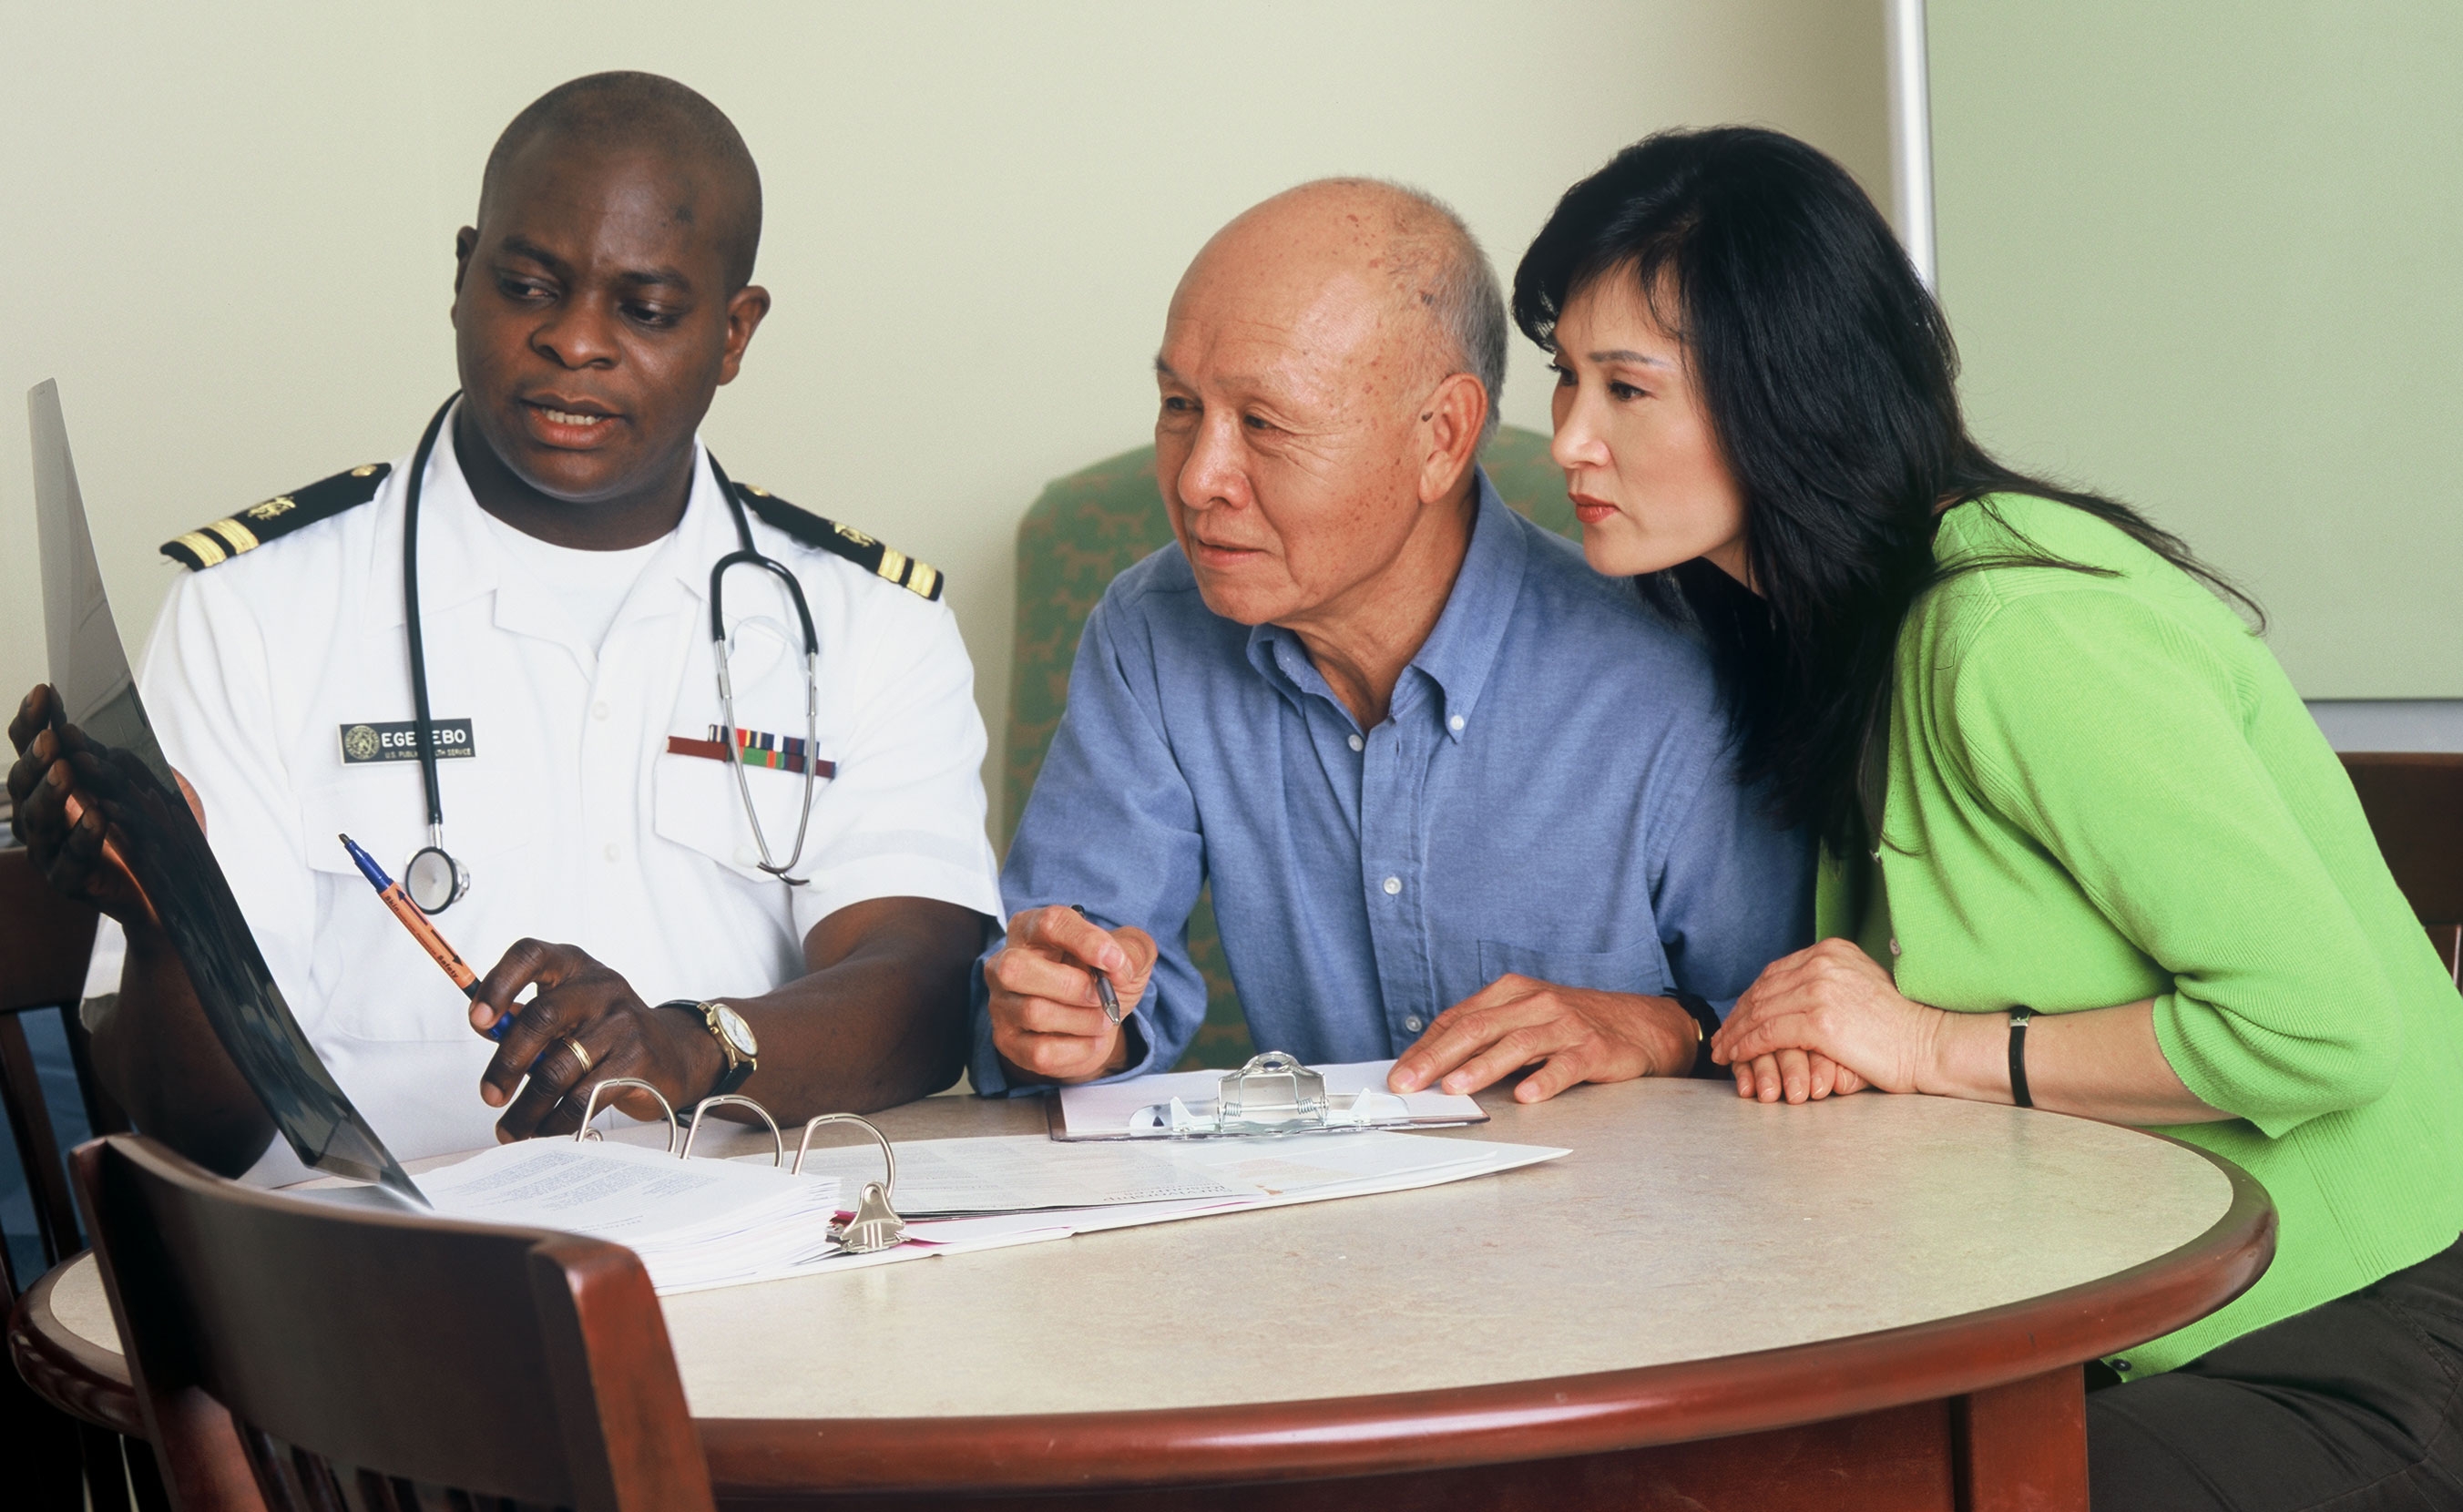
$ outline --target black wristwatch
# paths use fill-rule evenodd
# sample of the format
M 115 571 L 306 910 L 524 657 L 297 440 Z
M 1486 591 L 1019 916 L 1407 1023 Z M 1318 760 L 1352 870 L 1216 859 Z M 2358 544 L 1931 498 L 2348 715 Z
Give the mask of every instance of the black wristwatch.
M 1695 994 L 1678 990 L 1668 994 L 1696 1022 L 1699 1032 L 1696 1055 L 1688 1076 L 1697 1079 L 1720 1079 L 1730 1074 L 1728 1068 L 1718 1065 L 1712 1059 L 1711 1039 L 1720 1027 L 1721 1020 L 1706 999 Z
M 757 1041 L 749 1023 L 733 1009 L 722 1003 L 681 998 L 662 1002 L 657 1007 L 684 1012 L 695 1017 L 718 1043 L 723 1057 L 723 1069 L 715 1085 L 704 1097 L 729 1095 L 745 1084 L 757 1068 Z

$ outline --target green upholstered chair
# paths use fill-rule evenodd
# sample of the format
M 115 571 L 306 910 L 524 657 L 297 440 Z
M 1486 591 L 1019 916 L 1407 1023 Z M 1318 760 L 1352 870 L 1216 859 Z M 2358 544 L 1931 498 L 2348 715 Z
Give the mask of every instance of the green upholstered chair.
M 1064 707 L 1071 668 L 1084 621 L 1115 576 L 1173 538 L 1156 477 L 1154 448 L 1147 446 L 1115 456 L 1051 483 L 1030 509 L 1019 526 L 1011 704 L 1005 752 L 1005 812 L 1013 835 Z M 1548 458 L 1548 436 L 1506 426 L 1491 441 L 1481 460 L 1505 503 L 1554 531 L 1573 537 L 1576 528 L 1561 471 Z M 1253 1051 L 1221 948 L 1209 896 L 1202 894 L 1189 922 L 1189 947 L 1210 989 L 1207 1019 L 1182 1066 L 1237 1066 Z

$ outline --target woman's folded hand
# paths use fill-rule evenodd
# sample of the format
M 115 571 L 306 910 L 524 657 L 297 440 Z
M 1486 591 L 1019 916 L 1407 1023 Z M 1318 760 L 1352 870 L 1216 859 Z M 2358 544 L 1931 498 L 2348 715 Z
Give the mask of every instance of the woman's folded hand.
M 1850 941 L 1832 937 L 1772 963 L 1740 998 L 1711 1041 L 1713 1061 L 1735 1069 L 1739 1095 L 1798 1103 L 1867 1085 L 1896 1093 L 1918 1090 L 1921 1072 L 1930 1062 L 1944 1013 L 1902 997 L 1888 973 Z

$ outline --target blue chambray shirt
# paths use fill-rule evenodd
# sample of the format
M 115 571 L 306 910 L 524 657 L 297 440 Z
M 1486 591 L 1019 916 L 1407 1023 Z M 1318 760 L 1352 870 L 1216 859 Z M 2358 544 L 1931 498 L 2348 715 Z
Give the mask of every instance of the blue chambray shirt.
M 1696 992 L 1725 1011 L 1769 961 L 1810 942 L 1812 859 L 1804 835 L 1776 828 L 1733 774 L 1727 725 L 1704 650 L 1638 600 L 1630 582 L 1598 577 L 1570 544 L 1508 510 L 1482 472 L 1469 550 L 1441 618 L 1395 688 L 1387 719 L 1362 730 L 1287 629 L 1245 626 L 1208 610 L 1178 545 L 1160 550 L 1116 578 L 1084 627 L 1061 720 L 1008 855 L 1001 885 L 1009 910 L 1077 902 L 1104 927 L 1140 926 L 1160 942 L 1161 959 L 1132 1025 L 1133 1076 L 1171 1068 L 1205 1018 L 1207 991 L 1186 950 L 1186 919 L 1210 880 L 1223 949 L 1256 1045 L 1323 1063 L 1390 1059 L 1411 1043 L 1435 1015 L 1510 972 L 1575 987 L 1640 993 Z M 1011 1090 L 994 1051 L 981 969 L 976 972 L 972 1085 L 986 1094 Z

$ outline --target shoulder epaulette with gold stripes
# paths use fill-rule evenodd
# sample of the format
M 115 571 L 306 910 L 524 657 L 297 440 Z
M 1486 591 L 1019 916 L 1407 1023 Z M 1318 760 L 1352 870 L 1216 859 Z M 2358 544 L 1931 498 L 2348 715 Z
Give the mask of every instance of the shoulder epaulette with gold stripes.
M 163 555 L 196 571 L 209 568 L 269 541 L 373 499 L 391 469 L 390 463 L 374 463 L 348 470 L 294 492 L 278 495 L 164 542 L 160 549 Z
M 940 599 L 947 581 L 938 570 L 891 547 L 859 530 L 809 513 L 759 488 L 736 482 L 735 489 L 743 504 L 766 523 L 803 543 L 837 554 L 879 577 L 932 602 Z

